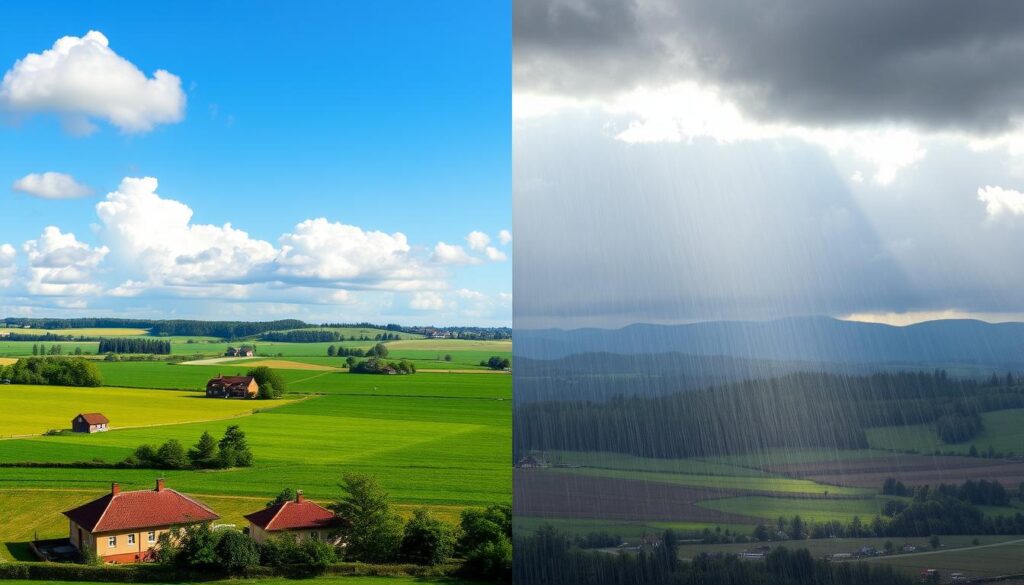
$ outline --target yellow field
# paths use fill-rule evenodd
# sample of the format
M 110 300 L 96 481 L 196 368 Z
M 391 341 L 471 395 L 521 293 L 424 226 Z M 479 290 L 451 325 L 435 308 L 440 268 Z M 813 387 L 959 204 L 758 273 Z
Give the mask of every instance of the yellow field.
M 18 360 L 18 358 L 0 357 L 0 366 L 9 365 L 16 363 Z
M 411 349 L 445 351 L 487 351 L 512 352 L 512 340 L 499 340 L 495 341 L 487 340 L 482 341 L 474 340 L 444 339 L 418 339 L 416 340 L 405 340 L 388 342 L 387 346 L 392 352 L 403 349 Z
M 143 336 L 148 334 L 148 330 L 139 328 L 79 328 L 57 329 L 40 329 L 32 328 L 28 329 L 18 328 L 0 328 L 0 340 L 4 332 L 15 333 L 21 335 L 30 335 L 41 336 L 50 333 L 63 336 L 107 337 L 126 336 Z
M 286 360 L 269 360 L 247 361 L 237 363 L 243 363 L 248 367 L 255 367 L 264 366 L 277 369 L 309 370 L 316 371 L 341 371 L 344 369 L 323 365 L 298 362 Z
M 263 409 L 285 403 L 285 400 L 259 400 L 207 399 L 202 393 L 179 391 L 114 388 L 108 387 L 84 388 L 32 385 L 0 385 L 0 400 L 4 406 L 0 411 L 0 436 L 41 434 L 50 429 L 70 429 L 70 421 L 78 414 L 84 412 L 101 412 L 109 418 L 111 428 L 146 426 L 224 419 L 251 413 L 255 408 Z

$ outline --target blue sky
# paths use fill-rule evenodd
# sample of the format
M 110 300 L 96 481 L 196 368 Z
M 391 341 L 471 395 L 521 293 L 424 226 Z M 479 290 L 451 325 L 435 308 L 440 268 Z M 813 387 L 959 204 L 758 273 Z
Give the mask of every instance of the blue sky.
M 0 67 L 8 73 L 0 92 L 0 181 L 5 221 L 1 305 L 5 314 L 121 314 L 131 316 L 274 318 L 285 315 L 314 320 L 395 320 L 408 323 L 509 324 L 511 315 L 511 241 L 499 233 L 511 229 L 510 164 L 510 8 L 505 2 L 408 2 L 360 3 L 314 2 L 245 4 L 182 2 L 133 10 L 114 2 L 39 3 L 8 8 L 0 32 Z M 66 55 L 45 55 L 45 66 L 28 68 L 26 56 L 43 54 L 65 35 L 79 43 Z M 123 178 L 157 178 L 155 183 L 122 185 Z M 115 198 L 103 219 L 96 206 Z M 157 86 L 158 69 L 170 73 Z

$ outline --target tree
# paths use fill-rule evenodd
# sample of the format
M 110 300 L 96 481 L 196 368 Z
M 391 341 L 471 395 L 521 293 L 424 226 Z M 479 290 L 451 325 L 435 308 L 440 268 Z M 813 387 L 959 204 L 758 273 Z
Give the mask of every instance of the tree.
M 287 392 L 287 385 L 283 378 L 274 370 L 265 366 L 260 366 L 248 370 L 247 375 L 253 377 L 258 385 L 262 386 L 269 383 L 273 390 L 272 398 L 278 398 Z
M 173 439 L 169 439 L 156 450 L 155 459 L 159 467 L 167 469 L 185 469 L 190 465 L 185 450 L 179 441 Z
M 277 398 L 280 394 L 270 382 L 259 385 L 259 389 L 257 394 L 257 398 L 265 400 Z
M 220 560 L 217 549 L 220 534 L 213 531 L 208 522 L 184 527 L 176 527 L 162 534 L 159 539 L 157 548 L 157 560 L 163 564 L 170 564 L 178 566 L 208 570 L 217 568 Z
M 403 537 L 402 522 L 399 516 L 392 511 L 389 496 L 372 476 L 346 472 L 340 485 L 343 491 L 342 495 L 331 507 L 334 512 L 345 521 L 341 533 L 347 544 L 345 552 L 350 559 L 364 562 L 379 563 L 391 562 L 396 559 Z
M 346 366 L 350 369 L 356 364 L 356 360 L 354 357 L 350 356 L 345 359 Z
M 337 350 L 335 346 L 334 345 L 330 345 L 327 349 L 327 355 L 330 357 L 335 357 Z
M 445 354 L 443 359 L 447 362 L 451 362 L 452 361 L 452 357 L 451 354 Z
M 275 505 L 294 500 L 296 497 L 296 491 L 289 487 L 285 487 L 272 501 L 267 502 L 266 507 L 270 507 Z
M 243 573 L 248 569 L 258 566 L 260 562 L 260 553 L 256 543 L 251 537 L 234 530 L 226 530 L 221 536 L 215 546 L 215 550 L 219 565 L 230 573 L 235 574 Z
M 253 465 L 253 456 L 247 444 L 245 434 L 238 425 L 231 425 L 226 430 L 224 435 L 218 444 L 219 451 L 218 456 L 221 467 L 225 468 L 234 467 L 245 467 Z
M 380 358 L 385 358 L 389 355 L 389 351 L 385 344 L 381 343 L 376 343 L 371 349 L 366 352 L 366 356 L 372 356 Z
M 460 524 L 460 537 L 457 544 L 457 551 L 466 558 L 463 569 L 469 575 L 490 579 L 507 580 L 511 575 L 512 548 L 511 505 L 492 505 L 484 509 L 469 509 L 462 512 Z
M 481 361 L 481 366 L 485 366 L 495 370 L 501 370 L 508 369 L 511 365 L 509 358 L 503 358 L 499 356 L 492 356 L 486 362 Z
M 941 542 L 939 536 L 935 535 L 933 535 L 929 540 L 929 544 L 933 549 L 937 549 L 941 546 Z
M 423 565 L 437 565 L 448 559 L 454 551 L 456 541 L 452 527 L 441 521 L 431 517 L 427 510 L 422 508 L 414 510 L 413 517 L 406 523 L 400 547 L 400 557 L 407 562 Z
M 208 431 L 204 431 L 196 445 L 188 451 L 188 459 L 194 467 L 201 468 L 212 468 L 218 465 L 217 451 L 218 446 L 216 441 Z

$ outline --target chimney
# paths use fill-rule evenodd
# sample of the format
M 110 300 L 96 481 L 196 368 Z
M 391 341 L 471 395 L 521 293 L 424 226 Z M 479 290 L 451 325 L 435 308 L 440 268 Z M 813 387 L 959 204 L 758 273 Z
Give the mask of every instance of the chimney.
M 111 486 L 111 494 L 115 496 L 119 494 L 120 492 L 120 487 L 118 483 L 112 483 Z
M 164 490 L 165 486 L 165 479 L 163 478 L 158 478 L 156 481 L 155 491 L 159 492 Z
M 303 491 L 301 490 L 297 490 L 296 493 L 296 503 L 302 503 L 304 500 Z

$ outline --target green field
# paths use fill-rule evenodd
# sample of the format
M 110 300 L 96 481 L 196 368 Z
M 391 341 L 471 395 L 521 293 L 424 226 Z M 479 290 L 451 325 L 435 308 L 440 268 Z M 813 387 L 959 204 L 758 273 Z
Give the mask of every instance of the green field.
M 513 527 L 518 535 L 527 535 L 546 525 L 550 525 L 562 532 L 571 536 L 584 536 L 590 533 L 601 533 L 620 536 L 625 542 L 633 542 L 645 535 L 658 534 L 670 529 L 686 534 L 719 528 L 741 534 L 749 534 L 753 527 L 742 524 L 713 524 L 694 522 L 659 522 L 627 521 L 569 518 L 547 518 L 523 516 L 516 515 L 513 519 Z
M 972 444 L 980 451 L 986 450 L 991 446 L 996 452 L 1005 453 L 1024 454 L 1024 409 L 1013 409 L 983 413 L 984 428 L 978 436 L 967 442 L 955 444 L 946 444 L 940 440 L 932 425 L 918 425 L 899 427 L 874 427 L 866 430 L 870 446 L 877 449 L 888 449 L 904 451 L 912 450 L 922 453 L 931 453 L 935 451 L 962 453 L 968 453 Z
M 40 336 L 48 334 L 63 336 L 86 337 L 112 337 L 135 336 L 143 336 L 148 335 L 148 329 L 136 328 L 70 328 L 66 329 L 12 328 L 0 328 L 0 334 L 9 333 L 23 335 L 33 335 Z
M 544 458 L 553 463 L 584 466 L 590 468 L 688 474 L 759 477 L 770 475 L 760 470 L 701 459 L 661 459 L 647 458 L 626 454 L 601 452 L 554 451 L 544 452 Z
M 735 476 L 692 474 L 590 468 L 556 469 L 552 471 L 573 474 L 653 482 L 667 483 L 686 486 L 728 490 L 745 490 L 794 494 L 831 495 L 863 495 L 873 493 L 875 490 L 827 485 L 808 480 L 766 475 L 758 477 L 754 476 Z
M 771 522 L 781 516 L 788 518 L 798 515 L 806 522 L 824 522 L 830 520 L 836 520 L 848 523 L 858 516 L 863 522 L 868 522 L 875 516 L 880 514 L 884 502 L 892 497 L 874 497 L 859 499 L 831 499 L 785 498 L 758 496 L 739 497 L 708 500 L 698 503 L 702 507 L 737 514 L 761 518 Z
M 169 424 L 224 419 L 247 414 L 256 408 L 271 408 L 288 402 L 284 400 L 260 401 L 212 400 L 191 392 L 143 390 L 105 387 L 97 388 L 81 388 L 34 385 L 0 385 L 0 398 L 5 406 L 0 411 L 0 436 L 41 434 L 51 429 L 69 429 L 71 419 L 82 412 L 101 412 L 109 418 L 111 428 Z
M 294 585 L 298 583 L 307 583 L 311 585 L 412 585 L 417 584 L 484 585 L 474 581 L 469 581 L 457 578 L 438 578 L 405 576 L 401 577 L 383 577 L 361 576 L 328 576 L 299 580 L 284 578 L 254 579 L 233 579 L 218 581 L 201 581 L 197 585 L 224 583 L 235 585 Z M 80 585 L 81 581 L 49 581 L 3 580 L 4 585 Z M 97 585 L 115 585 L 107 582 L 93 582 Z M 189 582 L 178 582 L 170 585 L 189 585 Z

